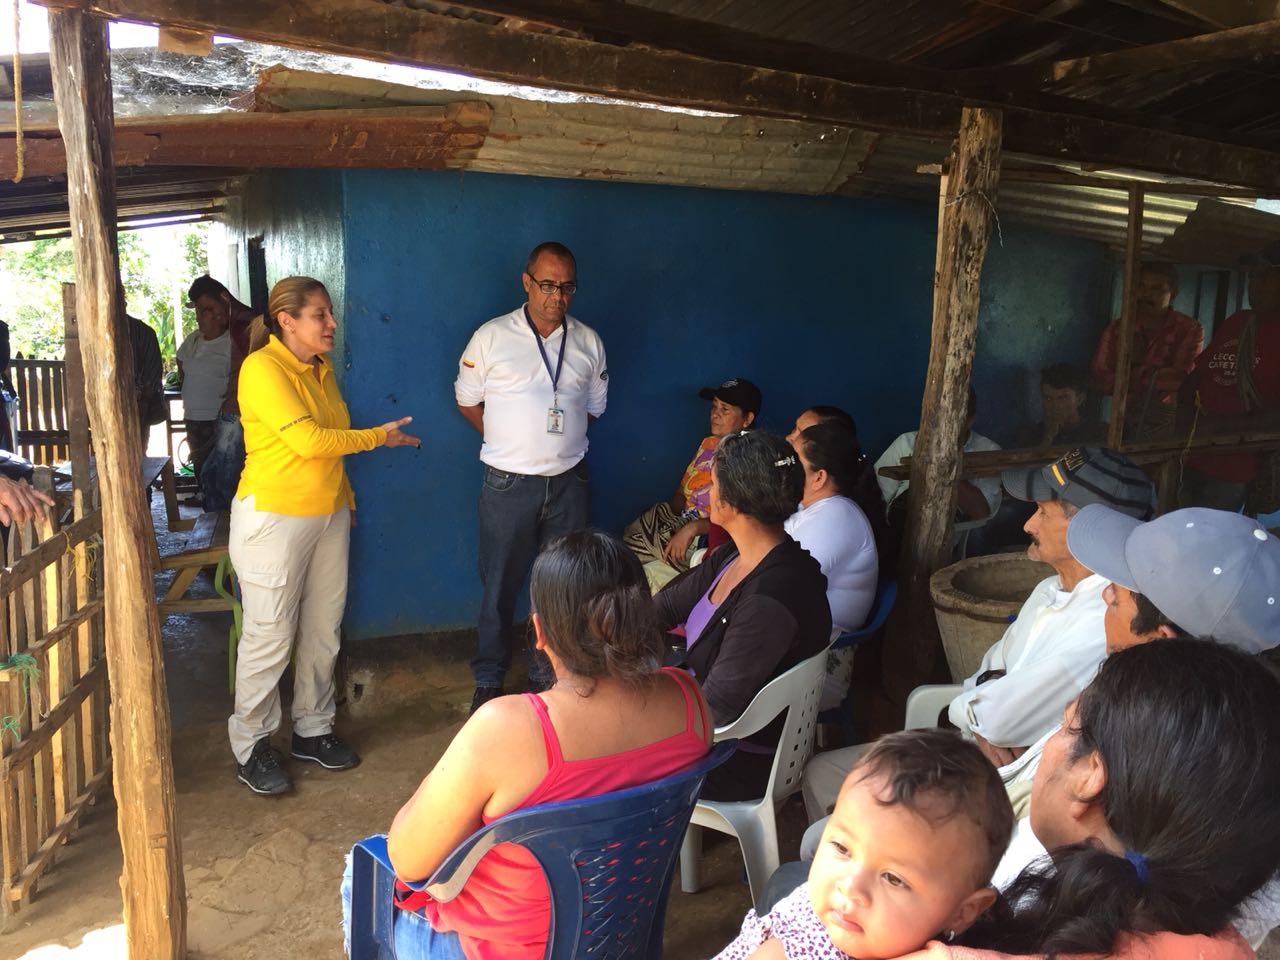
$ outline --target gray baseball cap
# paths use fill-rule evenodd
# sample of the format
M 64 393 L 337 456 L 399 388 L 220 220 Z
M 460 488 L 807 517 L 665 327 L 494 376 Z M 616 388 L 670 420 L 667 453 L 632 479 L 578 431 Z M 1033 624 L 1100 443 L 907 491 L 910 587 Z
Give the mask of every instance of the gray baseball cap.
M 1280 542 L 1253 519 L 1240 514 L 1203 508 L 1180 509 L 1144 523 L 1101 505 L 1084 506 L 1067 527 L 1067 547 L 1080 563 L 1100 576 L 1147 597 L 1162 614 L 1195 637 L 1218 640 L 1254 654 L 1280 644 Z
M 1001 476 L 1003 487 L 1016 499 L 1027 501 L 1066 501 L 1080 508 L 1092 504 L 1103 504 L 1142 520 L 1148 519 L 1153 513 L 1155 487 L 1145 472 L 1123 456 L 1109 449 L 1097 447 L 1081 447 L 1070 451 L 1060 459 L 1041 468 L 1004 470 Z

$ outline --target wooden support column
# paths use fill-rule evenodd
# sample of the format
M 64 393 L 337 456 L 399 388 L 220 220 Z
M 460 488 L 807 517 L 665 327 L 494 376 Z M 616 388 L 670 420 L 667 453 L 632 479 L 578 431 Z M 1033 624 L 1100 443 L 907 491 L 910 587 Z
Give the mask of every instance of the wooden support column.
M 953 531 L 956 493 L 976 337 L 981 272 L 992 228 L 1000 163 L 1002 118 L 998 110 L 965 107 L 947 176 L 942 182 L 943 195 L 935 276 L 931 349 L 922 403 L 920 425 L 912 460 L 907 521 L 901 560 L 901 579 L 910 634 L 900 646 L 910 651 L 910 663 L 905 665 L 917 680 L 931 678 L 939 645 L 929 588 L 929 577 L 949 560 Z
M 121 888 L 129 955 L 150 960 L 182 960 L 186 951 L 186 904 L 172 765 L 169 709 L 148 546 L 154 537 L 139 470 L 142 457 L 129 334 L 118 292 L 115 180 L 112 158 L 113 114 L 105 22 L 76 10 L 50 12 L 51 62 L 59 124 L 68 159 L 68 193 L 77 281 L 76 310 L 103 510 L 107 658 L 111 691 L 111 740 L 123 862 Z
M 75 305 L 76 288 L 74 284 L 63 283 L 63 290 L 65 377 L 64 383 L 69 439 L 69 452 L 72 474 L 73 496 L 73 518 L 80 521 L 95 506 L 90 479 L 90 438 L 84 370 Z
M 1129 394 L 1130 376 L 1129 370 L 1132 354 L 1136 307 L 1136 287 L 1142 240 L 1142 225 L 1145 194 L 1143 186 L 1130 186 L 1129 191 L 1129 204 L 1123 284 L 1123 299 L 1115 362 L 1115 375 L 1108 440 L 1108 447 L 1119 451 L 1122 447 Z

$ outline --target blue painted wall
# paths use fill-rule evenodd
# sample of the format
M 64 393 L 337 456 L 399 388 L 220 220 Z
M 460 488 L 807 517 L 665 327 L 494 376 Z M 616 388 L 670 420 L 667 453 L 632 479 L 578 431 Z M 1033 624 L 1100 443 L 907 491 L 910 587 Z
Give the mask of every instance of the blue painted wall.
M 480 593 L 475 560 L 479 438 L 455 410 L 452 387 L 458 356 L 475 326 L 521 303 L 520 276 L 528 249 L 543 239 L 561 239 L 578 254 L 580 288 L 572 312 L 602 333 L 610 359 L 609 411 L 590 432 L 595 524 L 615 531 L 653 500 L 669 495 L 706 428 L 707 405 L 696 397 L 698 388 L 738 374 L 757 381 L 765 396 L 762 425 L 785 433 L 799 409 L 816 402 L 838 403 L 855 412 L 866 449 L 874 456 L 899 432 L 916 427 L 928 349 L 936 215 L 933 208 L 868 200 L 788 196 L 475 174 L 358 171 L 341 174 L 341 197 L 326 189 L 322 198 L 341 212 L 345 250 L 344 392 L 357 426 L 413 414 L 423 451 L 383 450 L 348 458 L 361 509 L 353 543 L 348 634 L 362 639 L 473 623 Z M 1102 246 L 1005 226 L 1002 246 L 993 242 L 984 283 L 975 384 L 982 398 L 979 429 L 1000 439 L 1012 431 L 1034 397 L 1039 366 L 1056 359 L 1086 357 L 1110 278 Z M 318 184 L 312 174 L 298 174 L 293 196 L 306 198 Z M 270 280 L 283 275 L 269 258 Z

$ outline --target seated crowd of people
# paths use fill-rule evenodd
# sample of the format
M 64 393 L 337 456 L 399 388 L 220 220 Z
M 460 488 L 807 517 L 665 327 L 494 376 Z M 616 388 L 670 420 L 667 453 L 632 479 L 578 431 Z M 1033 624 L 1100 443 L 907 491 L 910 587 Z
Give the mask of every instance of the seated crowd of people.
M 1280 637 L 1280 541 L 1242 513 L 1190 507 L 1152 519 L 1157 490 L 1144 472 L 1113 450 L 1085 445 L 1040 468 L 1006 471 L 991 490 L 971 483 L 973 511 L 994 514 L 1003 498 L 1023 506 L 1029 557 L 1053 567 L 938 720 L 949 727 L 903 732 L 813 756 L 802 778 L 811 825 L 797 863 L 784 864 L 721 957 L 994 957 L 1012 954 L 1244 958 L 1252 941 L 1280 922 L 1280 678 L 1262 657 Z M 653 780 L 690 764 L 709 751 L 714 728 L 735 720 L 764 685 L 866 621 L 892 538 L 888 521 L 901 490 L 886 498 L 846 411 L 823 405 L 804 410 L 787 439 L 751 428 L 762 404 L 759 388 L 739 377 L 702 393 L 712 404 L 711 425 L 672 498 L 648 509 L 619 540 L 592 530 L 552 540 L 534 563 L 530 589 L 533 632 L 555 678 L 545 692 L 495 697 L 477 708 L 390 828 L 388 854 L 402 881 L 424 881 L 466 835 L 502 815 L 550 800 L 590 796 Z M 543 957 L 550 910 L 546 883 L 530 854 L 500 846 L 486 855 L 458 898 L 445 904 L 406 890 L 395 933 L 401 957 Z M 704 800 L 762 797 L 780 735 L 781 719 L 745 741 L 704 783 Z M 1065 407 L 1051 415 L 1058 431 L 1083 430 Z M 849 680 L 827 678 L 837 702 Z
M 1038 467 L 956 481 L 956 519 L 982 525 L 988 549 L 1028 536 L 1027 556 L 1051 567 L 934 725 L 815 755 L 802 773 L 809 828 L 795 862 L 782 865 L 720 958 L 1081 956 L 1237 959 L 1280 920 L 1280 678 L 1270 661 L 1280 635 L 1280 542 L 1240 509 L 1259 468 L 1255 457 L 1188 460 L 1196 504 L 1153 518 L 1157 489 L 1143 470 L 1102 443 L 1105 430 L 1088 411 L 1087 392 L 1115 389 L 1114 330 L 1109 326 L 1088 375 L 1061 363 L 1041 371 L 1042 418 L 1022 438 L 1028 446 L 1071 449 Z M 398 957 L 536 960 L 546 954 L 551 917 L 548 881 L 532 853 L 504 843 L 484 853 L 456 897 L 443 902 L 405 885 L 428 879 L 466 837 L 500 817 L 544 803 L 594 797 L 682 772 L 709 754 L 717 728 L 733 722 L 769 683 L 805 660 L 827 655 L 822 709 L 845 700 L 854 666 L 832 643 L 866 624 L 881 584 L 894 576 L 910 484 L 887 474 L 914 451 L 916 432 L 900 434 L 875 462 L 863 454 L 854 417 L 829 404 L 803 409 L 786 438 L 758 429 L 763 393 L 741 376 L 702 390 L 710 425 L 670 498 L 650 505 L 617 537 L 586 527 L 586 472 L 579 458 L 545 477 L 486 461 L 479 553 L 486 592 L 471 714 L 391 825 L 386 848 L 399 881 L 394 932 Z M 191 287 L 201 324 L 180 352 L 207 506 L 230 473 L 231 553 L 241 583 L 245 617 L 229 733 L 240 780 L 258 794 L 287 793 L 291 783 L 269 741 L 281 724 L 280 675 L 294 658 L 292 758 L 348 770 L 361 758 L 333 733 L 337 655 L 355 500 L 341 458 L 381 447 L 420 447 L 406 417 L 354 430 L 329 359 L 337 324 L 326 287 L 314 278 L 290 277 L 272 288 L 258 342 L 250 346 L 249 311 L 207 277 Z M 1229 389 L 1217 383 L 1227 349 L 1270 356 L 1258 315 L 1280 315 L 1280 251 L 1250 276 L 1251 311 L 1226 319 L 1206 352 L 1199 326 L 1171 309 L 1177 273 L 1151 263 L 1142 270 L 1130 411 L 1137 434 L 1167 436 L 1194 389 L 1197 415 L 1224 424 L 1239 412 L 1280 406 L 1280 381 L 1265 363 L 1245 364 Z M 552 394 L 526 403 L 549 437 L 581 432 L 602 410 L 608 375 L 598 337 L 564 312 L 578 282 L 568 248 L 546 243 L 533 250 L 523 279 L 527 305 L 480 328 L 460 361 L 459 410 L 499 453 L 532 454 L 493 426 L 504 411 L 485 381 L 508 339 L 536 335 Z M 709 801 L 762 798 L 783 729 L 780 715 L 709 773 L 699 796 Z M 524 576 L 521 551 L 534 558 L 529 576 L 531 692 L 503 695 L 510 652 L 496 643 Z M 514 538 L 516 509 L 540 516 L 557 497 L 568 533 Z M 563 402 L 559 377 L 570 329 L 586 392 L 578 405 Z M 0 521 L 44 509 L 23 485 L 0 482 Z M 1000 449 L 976 430 L 977 396 L 971 391 L 959 445 L 968 452 Z M 350 863 L 341 893 L 350 925 Z M 555 367 L 541 341 L 559 338 Z
M 723 957 L 836 957 L 1058 955 L 1244 957 L 1259 934 L 1279 923 L 1280 678 L 1260 656 L 1280 640 L 1280 541 L 1243 513 L 1194 507 L 1151 519 L 1157 492 L 1142 470 L 1096 442 L 1078 374 L 1053 367 L 1044 371 L 1037 443 L 1075 446 L 1044 466 L 956 483 L 959 517 L 995 522 L 1004 503 L 1018 504 L 1029 557 L 1052 567 L 946 710 L 946 730 L 911 731 L 813 757 L 803 774 L 806 807 L 814 819 L 799 867 L 784 865 Z M 588 478 L 581 456 L 562 457 L 566 435 L 585 453 L 586 425 L 603 412 L 609 374 L 598 334 L 566 313 L 577 284 L 576 261 L 560 243 L 536 246 L 522 275 L 527 303 L 479 328 L 462 354 L 455 388 L 459 412 L 484 437 L 480 520 L 481 614 L 471 715 L 391 826 L 386 849 L 399 880 L 424 882 L 470 832 L 528 805 L 600 795 L 678 772 L 707 755 L 715 728 L 734 721 L 764 687 L 800 662 L 826 654 L 840 632 L 863 625 L 896 546 L 893 528 L 911 494 L 906 483 L 881 475 L 914 449 L 915 434 L 902 434 L 876 464 L 863 455 L 850 413 L 822 405 L 802 411 L 787 439 L 756 429 L 763 393 L 742 377 L 705 390 L 711 425 L 670 499 L 649 506 L 619 540 L 586 527 Z M 399 956 L 541 958 L 547 950 L 550 910 L 548 885 L 530 854 L 502 844 L 487 852 L 452 901 L 408 891 L 397 897 Z M 245 363 L 240 390 L 250 456 L 241 492 L 274 499 L 273 478 L 255 473 L 256 418 L 290 392 L 310 395 L 329 421 L 293 437 L 291 421 L 269 435 L 292 448 L 322 444 L 339 454 L 418 442 L 397 422 L 351 431 L 323 356 L 333 345 L 333 315 L 322 286 L 279 301 L 270 344 Z M 283 792 L 269 736 L 280 721 L 277 696 L 241 674 L 231 732 L 244 783 Z M 760 800 L 782 732 L 781 718 L 746 739 L 703 783 L 703 800 Z M 319 667 L 294 701 L 293 757 L 345 769 L 359 758 L 332 734 L 332 687 L 321 688 Z M 506 696 L 501 683 L 512 653 L 501 636 L 530 561 L 530 692 Z M 344 530 L 352 496 L 340 469 L 321 484 L 317 467 L 315 557 Z M 1152 285 L 1142 364 L 1182 344 L 1167 333 L 1171 281 Z M 1159 365 L 1136 375 L 1152 403 L 1166 403 L 1176 372 Z M 978 398 L 971 394 L 961 445 L 971 451 L 996 447 L 974 429 Z M 1251 274 L 1251 300 L 1260 312 L 1280 263 Z M 530 396 L 501 390 L 518 365 L 540 381 Z M 828 702 L 845 696 L 847 668 L 832 662 Z M 277 676 L 287 644 L 262 663 L 261 677 Z M 257 543 L 248 525 L 240 550 L 249 559 Z M 1252 394 L 1265 394 L 1272 381 L 1257 376 Z M 329 605 L 310 616 L 338 624 Z M 328 639 L 314 666 L 333 662 Z M 531 438 L 554 438 L 546 457 Z

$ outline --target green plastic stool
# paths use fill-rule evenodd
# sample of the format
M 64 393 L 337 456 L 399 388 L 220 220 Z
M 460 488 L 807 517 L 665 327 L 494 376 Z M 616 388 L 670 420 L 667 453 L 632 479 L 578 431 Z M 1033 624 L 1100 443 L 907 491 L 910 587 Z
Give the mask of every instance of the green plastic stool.
M 238 598 L 238 585 L 236 576 L 229 554 L 225 554 L 219 561 L 214 578 L 214 587 L 219 596 L 230 602 L 233 615 L 233 622 L 229 630 L 228 645 L 228 680 L 230 693 L 234 694 L 235 688 L 237 647 L 242 632 L 243 620 L 242 604 Z

